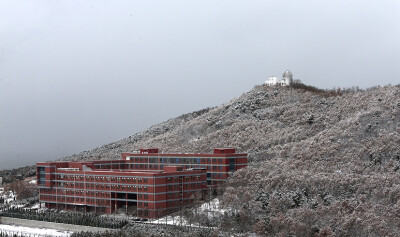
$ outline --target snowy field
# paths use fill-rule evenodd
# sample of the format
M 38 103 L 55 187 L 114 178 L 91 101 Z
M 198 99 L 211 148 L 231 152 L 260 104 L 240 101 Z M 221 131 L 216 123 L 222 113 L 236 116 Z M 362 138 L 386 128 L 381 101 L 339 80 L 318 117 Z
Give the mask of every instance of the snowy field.
M 24 236 L 33 237 L 69 237 L 73 232 L 64 231 L 60 231 L 52 229 L 47 229 L 33 228 L 21 226 L 7 225 L 0 224 L 0 233 L 6 233 L 10 235 Z

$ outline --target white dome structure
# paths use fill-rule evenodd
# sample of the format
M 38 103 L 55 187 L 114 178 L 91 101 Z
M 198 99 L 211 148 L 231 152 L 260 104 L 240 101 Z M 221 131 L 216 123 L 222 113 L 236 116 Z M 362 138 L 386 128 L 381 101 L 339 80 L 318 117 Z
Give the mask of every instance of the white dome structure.
M 289 71 L 291 70 L 287 70 L 283 73 L 281 83 L 282 86 L 287 86 L 292 84 L 293 82 L 293 74 Z
M 292 78 L 293 76 L 290 70 L 286 70 L 283 74 L 282 78 L 283 76 L 283 78 L 287 77 L 288 78 Z

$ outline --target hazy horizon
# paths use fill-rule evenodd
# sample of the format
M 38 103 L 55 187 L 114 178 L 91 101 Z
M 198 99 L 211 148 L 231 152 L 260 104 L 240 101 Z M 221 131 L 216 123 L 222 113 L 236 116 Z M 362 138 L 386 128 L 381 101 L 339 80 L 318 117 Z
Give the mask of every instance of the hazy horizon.
M 199 2 L 185 1 L 37 1 L 33 2 L 2 0 L 0 7 L 0 170 L 33 164 L 39 161 L 53 160 L 94 148 L 131 135 L 158 123 L 182 114 L 222 104 L 264 82 L 270 76 L 281 76 L 286 69 L 291 70 L 295 78 L 307 84 L 326 89 L 357 86 L 366 88 L 378 85 L 399 84 L 400 40 L 400 1 L 337 1 L 327 2 L 315 1 L 203 1 Z

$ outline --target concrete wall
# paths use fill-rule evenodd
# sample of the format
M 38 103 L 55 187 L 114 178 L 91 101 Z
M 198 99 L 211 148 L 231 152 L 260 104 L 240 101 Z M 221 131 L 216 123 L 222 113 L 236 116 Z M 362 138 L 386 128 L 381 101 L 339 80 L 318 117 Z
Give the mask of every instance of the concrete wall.
M 43 228 L 54 229 L 62 231 L 66 231 L 79 232 L 84 231 L 97 232 L 112 231 L 112 229 L 85 226 L 75 225 L 57 223 L 40 221 L 22 219 L 5 217 L 0 217 L 0 223 L 2 224 L 23 226 L 37 228 Z

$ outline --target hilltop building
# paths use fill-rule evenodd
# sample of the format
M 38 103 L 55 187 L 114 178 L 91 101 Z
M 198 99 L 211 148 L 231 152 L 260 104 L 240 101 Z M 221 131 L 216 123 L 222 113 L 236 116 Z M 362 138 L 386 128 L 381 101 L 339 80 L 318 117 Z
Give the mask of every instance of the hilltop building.
M 266 82 L 265 80 L 265 84 L 269 86 L 273 86 L 278 84 L 278 78 L 274 76 L 270 77 L 269 78 Z
M 201 199 L 210 188 L 214 188 L 227 179 L 231 173 L 247 165 L 247 154 L 237 154 L 235 149 L 214 149 L 214 154 L 161 154 L 157 148 L 151 149 L 141 149 L 139 153 L 122 153 L 122 160 L 79 162 L 37 162 L 37 183 L 39 191 L 39 201 L 49 208 L 68 210 L 88 211 L 102 213 L 114 213 L 122 209 L 128 214 L 149 218 L 162 216 L 179 209 L 184 206 L 191 205 L 197 199 Z
M 283 74 L 282 76 L 281 85 L 286 86 L 291 85 L 293 82 L 293 76 L 291 72 L 289 71 L 291 70 L 286 70 Z
M 270 78 L 266 81 L 265 82 L 266 85 L 271 86 L 279 85 L 282 86 L 288 86 L 292 84 L 293 82 L 293 76 L 289 69 L 287 70 L 283 73 L 282 78 L 280 81 L 276 76 L 268 77 Z

